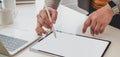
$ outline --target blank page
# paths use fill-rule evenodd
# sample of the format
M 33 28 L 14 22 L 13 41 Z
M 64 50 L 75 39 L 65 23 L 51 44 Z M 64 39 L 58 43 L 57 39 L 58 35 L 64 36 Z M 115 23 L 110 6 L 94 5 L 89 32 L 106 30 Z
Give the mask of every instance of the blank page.
M 54 37 L 53 33 L 48 36 L 44 39 L 42 40 L 31 48 L 37 50 L 38 50 L 54 54 L 59 55 L 66 57 L 102 57 L 102 56 L 104 52 L 107 48 L 107 47 L 109 44 L 109 42 L 108 41 L 104 41 L 90 38 L 87 38 L 85 37 L 72 35 L 58 32 L 56 32 L 57 36 L 57 38 Z

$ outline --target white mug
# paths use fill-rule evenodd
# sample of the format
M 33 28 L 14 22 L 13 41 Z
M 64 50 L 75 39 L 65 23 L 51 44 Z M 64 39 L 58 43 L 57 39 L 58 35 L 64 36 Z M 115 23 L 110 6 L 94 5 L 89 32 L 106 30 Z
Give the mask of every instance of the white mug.
M 16 0 L 3 0 L 3 2 L 4 8 L 5 8 L 15 11 L 16 5 Z
M 3 7 L 0 12 L 0 25 L 8 25 L 12 24 L 16 16 L 16 0 L 2 0 L 3 2 Z
M 13 24 L 13 23 L 14 19 L 13 21 L 14 17 L 13 12 L 10 10 L 6 9 L 2 9 L 1 11 L 0 9 L 0 25 L 8 25 Z
M 3 7 L 6 9 L 12 10 L 15 17 L 16 15 L 16 0 L 3 0 Z

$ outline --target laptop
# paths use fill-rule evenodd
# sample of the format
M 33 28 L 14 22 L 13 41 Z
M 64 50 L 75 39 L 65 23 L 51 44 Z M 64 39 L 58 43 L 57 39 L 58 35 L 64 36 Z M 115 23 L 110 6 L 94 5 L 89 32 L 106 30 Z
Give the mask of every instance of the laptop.
M 16 0 L 16 4 L 30 4 L 35 3 L 35 0 Z
M 1 30 L 0 31 L 0 57 L 10 57 L 15 55 L 30 45 L 39 39 L 40 37 L 34 32 L 25 31 L 11 28 L 5 28 Z

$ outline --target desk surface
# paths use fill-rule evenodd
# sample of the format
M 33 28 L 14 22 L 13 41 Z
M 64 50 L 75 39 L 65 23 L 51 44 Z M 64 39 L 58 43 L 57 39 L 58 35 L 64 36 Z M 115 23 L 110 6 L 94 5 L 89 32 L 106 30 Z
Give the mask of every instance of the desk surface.
M 22 5 L 17 5 L 17 9 L 18 13 L 16 18 L 14 24 L 8 27 L 10 27 L 16 29 L 24 30 L 24 31 L 28 30 L 26 31 L 32 31 L 30 32 L 35 33 L 35 30 L 34 32 L 36 25 L 36 15 L 39 11 L 39 10 L 43 8 L 44 2 L 44 0 L 39 0 L 35 1 L 37 2 L 36 4 Z M 108 26 L 103 34 L 98 36 L 94 36 L 96 37 L 107 40 L 110 40 L 112 43 L 106 53 L 104 57 L 116 57 L 120 56 L 120 44 L 119 46 L 120 42 L 120 37 L 119 39 L 120 30 L 112 27 L 110 26 Z M 82 34 L 81 32 L 82 24 L 83 24 L 85 20 L 84 18 L 88 18 L 86 16 L 78 12 L 66 7 L 62 6 L 60 6 L 58 10 L 58 12 L 60 12 L 59 16 L 58 14 L 58 18 L 59 20 L 62 16 L 62 19 L 72 19 L 73 17 L 76 18 L 80 18 L 80 22 L 81 20 L 80 25 L 81 25 L 80 28 L 80 33 L 78 34 Z M 29 48 L 26 48 L 26 49 L 22 51 L 13 57 L 35 57 L 33 56 L 38 57 L 53 57 L 51 54 L 51 56 L 47 54 L 35 52 L 30 51 Z M 88 32 L 85 34 L 83 35 L 87 35 L 90 36 L 89 31 L 88 29 Z M 65 31 L 69 31 L 68 32 L 70 31 L 66 29 L 68 28 L 66 28 L 61 30 Z M 73 14 L 73 16 L 70 15 Z M 73 32 L 74 34 L 74 31 Z

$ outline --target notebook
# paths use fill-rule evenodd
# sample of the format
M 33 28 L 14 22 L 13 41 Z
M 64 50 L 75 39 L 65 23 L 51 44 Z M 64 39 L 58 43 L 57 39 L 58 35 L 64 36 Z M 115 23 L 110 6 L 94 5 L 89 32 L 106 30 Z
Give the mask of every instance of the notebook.
M 71 34 L 59 32 L 56 32 L 57 38 L 54 37 L 53 33 L 52 33 L 48 36 L 30 48 L 33 50 L 39 51 L 41 52 L 45 52 L 45 53 L 57 55 L 61 57 L 103 57 L 104 54 L 108 48 L 110 44 L 110 41 L 102 40 L 94 38 L 83 36 L 78 35 L 80 36 L 78 36 Z

